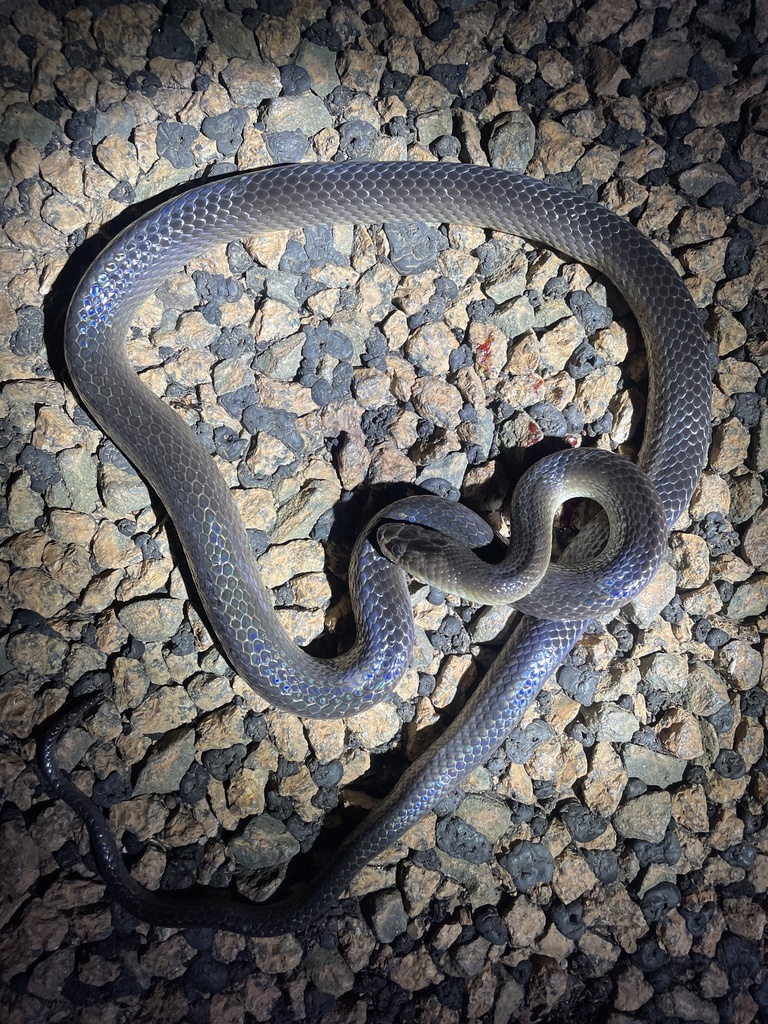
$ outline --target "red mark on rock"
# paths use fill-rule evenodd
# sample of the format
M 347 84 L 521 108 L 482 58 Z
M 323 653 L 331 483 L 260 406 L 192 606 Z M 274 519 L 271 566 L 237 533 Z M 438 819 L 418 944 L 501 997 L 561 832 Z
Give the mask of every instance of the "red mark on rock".
M 527 447 L 540 443 L 544 436 L 543 433 L 538 425 L 535 421 L 531 420 L 529 423 L 528 428 L 529 435 L 527 440 L 525 443 Z
M 491 331 L 484 340 L 477 345 L 475 349 L 475 356 L 478 366 L 487 374 L 493 373 L 493 366 L 491 354 L 493 345 L 496 340 L 495 334 Z

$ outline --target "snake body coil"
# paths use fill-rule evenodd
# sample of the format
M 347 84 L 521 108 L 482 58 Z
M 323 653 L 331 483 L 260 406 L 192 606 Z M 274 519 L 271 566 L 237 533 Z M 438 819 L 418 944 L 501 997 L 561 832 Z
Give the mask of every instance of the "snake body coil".
M 176 898 L 147 891 L 132 879 L 102 813 L 61 772 L 54 757 L 57 736 L 100 700 L 94 696 L 66 713 L 44 738 L 40 760 L 50 788 L 72 806 L 87 824 L 98 864 L 112 895 L 140 918 L 170 926 L 209 926 L 257 935 L 301 929 L 330 906 L 364 864 L 396 840 L 449 790 L 492 755 L 591 621 L 630 598 L 656 569 L 668 529 L 688 505 L 702 467 L 709 434 L 710 389 L 707 344 L 696 309 L 682 281 L 656 247 L 625 220 L 575 194 L 506 171 L 462 165 L 357 162 L 329 165 L 304 164 L 247 173 L 199 185 L 141 218 L 113 241 L 87 272 L 72 301 L 66 327 L 66 356 L 74 384 L 88 409 L 160 495 L 183 543 L 204 608 L 234 667 L 271 703 L 305 716 L 331 717 L 351 714 L 387 696 L 408 665 L 413 640 L 410 602 L 404 576 L 372 543 L 367 529 L 356 546 L 349 578 L 359 636 L 352 652 L 327 662 L 311 658 L 285 635 L 258 574 L 234 500 L 210 457 L 176 414 L 141 385 L 126 356 L 124 342 L 136 310 L 163 280 L 213 244 L 272 229 L 382 221 L 472 224 L 516 234 L 558 250 L 603 271 L 621 290 L 641 325 L 647 346 L 650 378 L 645 437 L 639 460 L 637 502 L 659 508 L 650 518 L 647 547 L 631 547 L 621 555 L 629 578 L 620 583 L 609 568 L 605 587 L 576 610 L 567 600 L 555 609 L 536 604 L 536 590 L 521 602 L 525 616 L 466 708 L 438 744 L 408 770 L 395 790 L 349 839 L 329 872 L 301 897 L 263 906 L 198 896 Z M 455 528 L 449 512 L 437 500 L 417 498 L 394 511 L 394 518 L 423 524 L 479 544 L 488 538 L 469 512 Z M 591 557 L 605 539 L 599 528 L 575 546 Z M 611 455 L 606 475 L 620 474 L 624 461 Z M 380 544 L 386 552 L 391 543 L 385 527 Z

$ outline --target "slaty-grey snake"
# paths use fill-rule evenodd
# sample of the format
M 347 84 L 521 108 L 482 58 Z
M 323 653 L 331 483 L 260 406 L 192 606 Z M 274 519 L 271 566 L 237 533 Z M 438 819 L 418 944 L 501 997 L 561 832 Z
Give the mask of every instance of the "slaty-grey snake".
M 326 662 L 315 659 L 296 646 L 280 626 L 229 489 L 200 442 L 175 413 L 140 382 L 127 357 L 124 342 L 137 310 L 168 276 L 213 245 L 265 231 L 323 224 L 383 222 L 464 223 L 520 235 L 597 268 L 617 285 L 641 326 L 647 348 L 649 381 L 645 434 L 637 469 L 614 453 L 559 452 L 538 471 L 541 483 L 552 487 L 544 510 L 593 481 L 620 537 L 605 565 L 599 560 L 608 530 L 600 525 L 582 532 L 559 567 L 510 592 L 510 557 L 492 594 L 484 591 L 480 563 L 480 599 L 503 601 L 512 594 L 524 616 L 469 703 L 435 746 L 410 767 L 394 790 L 345 843 L 329 871 L 297 896 L 262 905 L 202 895 L 150 893 L 132 878 L 102 812 L 61 772 L 55 757 L 57 737 L 102 700 L 95 694 L 65 713 L 45 735 L 39 756 L 50 790 L 71 805 L 87 825 L 98 867 L 112 896 L 139 918 L 171 927 L 209 926 L 258 936 L 300 930 L 329 908 L 369 859 L 388 847 L 498 748 L 594 618 L 604 617 L 640 592 L 663 557 L 667 532 L 688 506 L 704 462 L 710 427 L 709 347 L 696 308 L 682 280 L 661 252 L 627 221 L 579 195 L 503 170 L 448 163 L 352 163 L 286 165 L 199 184 L 136 221 L 109 244 L 83 277 L 70 306 L 65 333 L 66 358 L 75 388 L 89 411 L 161 497 L 182 543 L 206 614 L 234 668 L 272 704 L 303 716 L 336 717 L 352 714 L 388 696 L 408 666 L 414 635 L 406 575 L 381 552 L 400 557 L 418 574 L 420 555 L 405 550 L 412 541 L 446 551 L 447 577 L 431 578 L 428 559 L 423 578 L 460 592 L 453 543 L 441 537 L 447 531 L 480 547 L 490 533 L 473 515 L 439 499 L 421 495 L 381 514 L 356 544 L 349 579 L 359 639 L 351 652 Z M 537 577 L 550 539 L 531 542 Z M 624 492 L 624 502 L 611 511 L 612 492 Z

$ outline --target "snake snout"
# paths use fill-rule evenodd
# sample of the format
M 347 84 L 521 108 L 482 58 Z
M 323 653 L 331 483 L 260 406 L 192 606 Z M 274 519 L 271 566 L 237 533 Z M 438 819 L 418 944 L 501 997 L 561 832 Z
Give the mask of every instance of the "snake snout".
M 408 523 L 394 523 L 385 523 L 377 529 L 377 539 L 381 552 L 393 562 L 418 579 L 432 566 L 437 572 L 442 563 L 447 563 L 452 549 L 458 547 L 450 538 L 429 528 Z

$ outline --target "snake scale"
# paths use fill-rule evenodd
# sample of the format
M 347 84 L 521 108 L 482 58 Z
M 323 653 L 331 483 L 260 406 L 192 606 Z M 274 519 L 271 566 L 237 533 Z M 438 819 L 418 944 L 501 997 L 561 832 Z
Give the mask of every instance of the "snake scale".
M 137 220 L 108 245 L 83 278 L 69 307 L 64 348 L 73 383 L 87 408 L 162 498 L 183 544 L 203 606 L 234 668 L 272 704 L 304 716 L 333 717 L 351 714 L 386 697 L 408 666 L 414 635 L 406 576 L 391 557 L 418 573 L 421 547 L 448 545 L 450 564 L 456 541 L 478 546 L 489 540 L 488 528 L 460 506 L 422 495 L 381 513 L 356 543 L 349 577 L 359 639 L 350 653 L 322 662 L 298 648 L 282 630 L 257 571 L 232 495 L 200 442 L 173 411 L 138 381 L 123 344 L 137 309 L 168 276 L 213 245 L 268 230 L 343 223 L 402 222 L 471 224 L 519 235 L 591 265 L 611 279 L 625 297 L 643 331 L 648 354 L 649 388 L 644 439 L 637 468 L 613 453 L 587 452 L 584 471 L 579 451 L 559 453 L 534 470 L 555 504 L 569 488 L 614 478 L 625 499 L 607 517 L 626 534 L 607 564 L 597 564 L 608 533 L 604 518 L 582 532 L 557 566 L 515 594 L 524 616 L 467 705 L 437 744 L 410 767 L 393 791 L 350 837 L 327 872 L 298 894 L 261 905 L 233 899 L 216 890 L 179 894 L 151 892 L 131 878 L 104 816 L 57 765 L 56 746 L 61 731 L 77 723 L 103 698 L 93 693 L 66 710 L 42 739 L 40 761 L 48 786 L 80 815 L 88 829 L 97 865 L 112 896 L 140 919 L 172 927 L 208 926 L 256 936 L 302 930 L 331 907 L 363 865 L 390 845 L 501 745 L 538 692 L 595 618 L 606 615 L 640 591 L 662 558 L 668 530 L 688 505 L 703 465 L 710 427 L 710 379 L 708 345 L 697 310 L 682 280 L 659 250 L 626 220 L 578 195 L 507 171 L 456 163 L 350 163 L 293 165 L 243 173 L 197 185 Z M 564 596 L 572 564 L 585 558 L 588 569 L 571 578 L 584 600 Z M 506 578 L 487 600 L 509 598 Z M 547 525 L 535 561 L 550 544 Z

